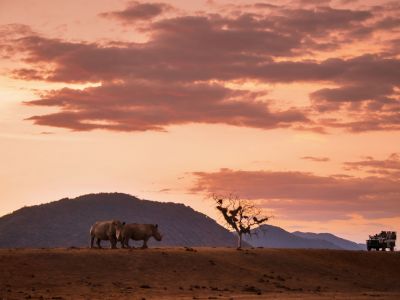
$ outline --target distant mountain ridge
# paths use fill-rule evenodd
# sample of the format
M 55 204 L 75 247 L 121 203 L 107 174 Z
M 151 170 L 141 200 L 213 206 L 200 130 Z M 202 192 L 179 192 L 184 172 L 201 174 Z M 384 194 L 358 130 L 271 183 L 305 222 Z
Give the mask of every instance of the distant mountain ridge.
M 157 223 L 164 238 L 160 243 L 150 239 L 149 246 L 184 246 L 233 247 L 237 245 L 236 236 L 220 225 L 213 219 L 182 204 L 142 200 L 130 195 L 119 193 L 101 193 L 84 195 L 73 199 L 66 198 L 45 204 L 22 208 L 10 214 L 0 217 L 0 248 L 31 247 L 35 248 L 46 247 L 87 247 L 89 243 L 89 228 L 95 221 L 102 220 L 118 219 L 129 223 Z M 259 231 L 258 237 L 244 237 L 245 246 L 283 248 L 302 248 L 358 250 L 354 243 L 329 234 L 318 234 L 297 232 L 291 233 L 273 225 L 263 225 Z M 109 246 L 104 241 L 103 246 Z
M 325 234 L 307 233 L 297 232 L 291 233 L 279 227 L 268 225 L 262 225 L 260 228 L 253 231 L 254 234 L 250 237 L 246 236 L 244 240 L 255 247 L 278 248 L 302 248 L 325 249 L 361 250 L 366 250 L 360 245 L 355 243 L 335 236 L 331 234 Z
M 350 250 L 365 250 L 366 245 L 353 242 L 336 236 L 330 233 L 318 233 L 304 232 L 296 231 L 291 234 L 293 234 L 299 237 L 316 240 L 324 240 L 336 245 L 343 249 Z

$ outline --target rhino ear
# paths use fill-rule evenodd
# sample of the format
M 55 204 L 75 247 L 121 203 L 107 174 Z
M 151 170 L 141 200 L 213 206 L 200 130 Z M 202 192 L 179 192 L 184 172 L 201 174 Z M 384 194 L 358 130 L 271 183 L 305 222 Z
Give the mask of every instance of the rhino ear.
M 158 224 L 155 224 L 155 228 L 158 228 Z

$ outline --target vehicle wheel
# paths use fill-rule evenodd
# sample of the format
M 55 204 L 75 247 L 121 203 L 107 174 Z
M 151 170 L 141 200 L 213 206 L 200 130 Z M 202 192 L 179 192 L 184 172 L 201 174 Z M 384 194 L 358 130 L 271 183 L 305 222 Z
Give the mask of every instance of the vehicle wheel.
M 394 246 L 391 246 L 390 249 L 391 252 L 395 251 L 394 250 Z
M 386 251 L 386 248 L 384 247 L 383 246 L 382 251 Z
M 380 250 L 378 246 L 376 249 L 376 251 L 379 251 Z
M 371 247 L 367 247 L 367 250 L 370 251 L 371 251 Z

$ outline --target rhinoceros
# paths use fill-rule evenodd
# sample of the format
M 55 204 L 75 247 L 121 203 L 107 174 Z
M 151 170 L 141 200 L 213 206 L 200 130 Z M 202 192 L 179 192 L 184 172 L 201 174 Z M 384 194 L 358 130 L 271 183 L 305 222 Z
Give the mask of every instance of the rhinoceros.
M 95 237 L 96 239 L 96 243 L 99 249 L 100 247 L 101 249 L 101 240 L 109 240 L 110 242 L 110 247 L 114 249 L 115 247 L 116 249 L 117 241 L 116 232 L 122 228 L 125 223 L 125 222 L 121 223 L 120 221 L 116 220 L 112 220 L 108 221 L 101 221 L 94 223 L 90 229 L 90 234 L 91 238 L 90 247 L 93 248 L 93 244 Z
M 158 241 L 162 241 L 162 236 L 158 230 L 158 224 L 138 224 L 134 223 L 132 224 L 127 224 L 121 227 L 116 230 L 116 237 L 121 243 L 123 248 L 127 247 L 130 248 L 129 244 L 129 240 L 131 239 L 136 241 L 143 240 L 142 248 L 148 248 L 147 243 L 150 237 L 154 237 Z

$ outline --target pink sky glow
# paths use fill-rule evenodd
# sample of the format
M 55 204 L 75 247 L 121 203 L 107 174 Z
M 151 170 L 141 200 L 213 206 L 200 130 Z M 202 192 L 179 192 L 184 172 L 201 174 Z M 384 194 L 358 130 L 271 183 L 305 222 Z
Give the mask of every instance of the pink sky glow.
M 181 202 L 215 218 L 217 213 L 204 197 L 211 192 L 232 192 L 256 202 L 273 216 L 270 223 L 292 231 L 328 232 L 361 242 L 370 234 L 383 230 L 400 230 L 400 4 L 396 1 L 327 0 L 251 1 L 172 1 L 40 0 L 0 0 L 0 217 L 21 207 L 94 192 L 126 192 L 144 199 Z

